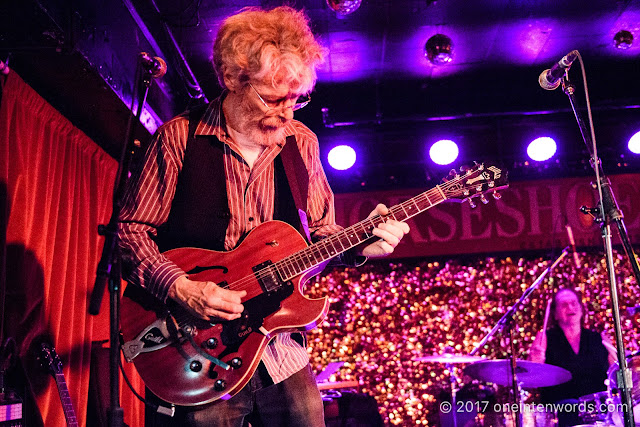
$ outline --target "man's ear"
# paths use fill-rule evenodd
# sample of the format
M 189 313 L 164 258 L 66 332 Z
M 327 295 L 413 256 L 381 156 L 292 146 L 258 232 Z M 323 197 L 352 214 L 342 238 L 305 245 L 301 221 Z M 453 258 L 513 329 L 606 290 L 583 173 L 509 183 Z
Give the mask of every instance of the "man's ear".
M 237 82 L 234 78 L 233 80 L 231 73 L 225 73 L 224 78 L 223 78 L 226 88 L 231 92 L 235 92 L 238 88 Z

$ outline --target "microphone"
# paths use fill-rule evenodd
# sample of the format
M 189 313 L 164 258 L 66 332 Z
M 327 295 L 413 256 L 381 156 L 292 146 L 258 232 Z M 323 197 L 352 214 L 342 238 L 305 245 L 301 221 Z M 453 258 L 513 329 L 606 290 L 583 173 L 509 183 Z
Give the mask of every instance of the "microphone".
M 166 62 L 162 58 L 158 57 L 153 57 L 145 52 L 141 52 L 140 57 L 141 63 L 145 70 L 150 73 L 152 77 L 156 78 L 160 78 L 166 74 L 167 68 Z
M 640 313 L 640 305 L 633 307 L 629 307 L 626 309 L 629 315 L 634 315 Z
M 579 257 L 576 251 L 576 246 L 571 226 L 567 223 L 565 226 L 567 233 L 572 253 L 575 265 L 578 270 L 580 267 L 580 262 Z
M 565 71 L 568 70 L 578 55 L 578 50 L 573 50 L 566 55 L 549 69 L 543 71 L 540 75 L 538 80 L 541 87 L 546 90 L 555 90 L 560 84 Z

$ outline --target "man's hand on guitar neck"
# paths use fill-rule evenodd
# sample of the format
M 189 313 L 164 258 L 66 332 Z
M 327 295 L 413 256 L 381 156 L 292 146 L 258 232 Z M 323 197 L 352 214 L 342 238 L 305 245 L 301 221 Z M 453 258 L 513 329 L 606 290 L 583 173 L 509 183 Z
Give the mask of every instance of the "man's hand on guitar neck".
M 186 276 L 180 276 L 171 286 L 168 293 L 169 297 L 175 300 L 195 315 L 204 319 L 217 318 L 227 320 L 233 320 L 239 318 L 244 308 L 240 299 L 246 295 L 246 291 L 234 291 L 222 288 L 211 282 L 190 281 Z
M 401 240 L 409 231 L 409 227 L 406 223 L 390 219 L 385 222 L 378 225 L 372 232 L 376 236 L 381 239 L 362 248 L 360 254 L 367 257 L 381 257 L 392 253 Z M 389 210 L 384 204 L 378 204 L 368 217 L 379 215 L 383 216 L 389 214 Z

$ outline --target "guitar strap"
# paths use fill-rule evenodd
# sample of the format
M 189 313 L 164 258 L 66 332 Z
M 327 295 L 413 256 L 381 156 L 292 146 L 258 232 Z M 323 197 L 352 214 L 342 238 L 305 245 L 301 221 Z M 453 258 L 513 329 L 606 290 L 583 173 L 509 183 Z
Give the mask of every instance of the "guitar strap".
M 302 158 L 294 135 L 291 135 L 286 138 L 286 142 L 280 154 L 298 215 L 300 222 L 299 226 L 302 236 L 306 237 L 308 243 L 312 243 L 308 225 L 307 206 L 309 179 L 308 172 Z

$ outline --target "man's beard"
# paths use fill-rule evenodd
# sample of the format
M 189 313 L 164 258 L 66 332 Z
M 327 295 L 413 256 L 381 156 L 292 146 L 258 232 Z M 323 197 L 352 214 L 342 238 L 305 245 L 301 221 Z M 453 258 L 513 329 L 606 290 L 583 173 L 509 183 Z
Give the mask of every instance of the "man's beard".
M 277 115 L 273 116 L 265 116 L 261 114 L 255 114 L 253 109 L 247 105 L 244 109 L 244 113 L 241 117 L 242 122 L 239 131 L 246 135 L 252 142 L 264 147 L 270 147 L 282 142 L 286 135 L 285 129 L 288 121 L 282 117 Z
M 286 135 L 285 134 L 286 120 L 285 120 L 277 116 L 270 117 L 249 123 L 249 138 L 261 146 L 268 147 L 272 146 L 283 141 Z

